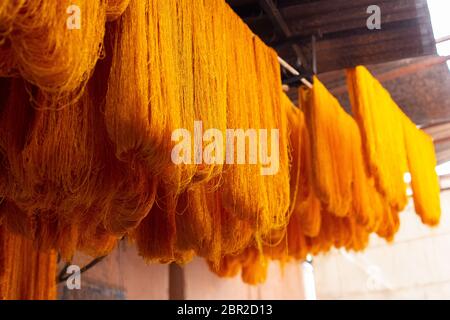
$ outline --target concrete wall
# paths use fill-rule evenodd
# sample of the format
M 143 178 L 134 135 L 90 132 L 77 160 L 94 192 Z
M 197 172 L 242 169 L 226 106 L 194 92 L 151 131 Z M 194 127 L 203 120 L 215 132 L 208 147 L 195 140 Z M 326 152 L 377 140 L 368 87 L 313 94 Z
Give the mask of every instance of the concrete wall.
M 245 300 L 250 299 L 303 299 L 304 297 L 301 264 L 287 264 L 282 269 L 278 263 L 271 263 L 269 266 L 267 282 L 262 285 L 256 286 L 250 286 L 245 284 L 241 281 L 240 276 L 230 279 L 219 278 L 208 270 L 208 267 L 204 261 L 200 259 L 196 259 L 185 267 L 185 291 L 186 299 L 223 299 L 227 300 L 236 299 L 241 299 Z
M 81 290 L 68 290 L 65 282 L 59 285 L 59 299 L 169 299 L 170 295 L 169 291 L 170 281 L 176 281 L 175 286 L 183 286 L 185 299 L 303 299 L 302 269 L 300 264 L 287 264 L 282 269 L 278 263 L 270 263 L 267 282 L 263 285 L 257 286 L 250 286 L 243 283 L 239 276 L 232 279 L 222 279 L 210 272 L 205 262 L 201 259 L 196 259 L 181 269 L 183 281 L 171 279 L 169 275 L 169 267 L 165 265 L 146 265 L 133 246 L 122 241 L 119 247 L 115 250 L 105 259 L 81 276 Z M 78 255 L 73 262 L 81 267 L 93 260 L 86 256 Z
M 64 283 L 59 285 L 59 297 L 62 299 L 94 299 L 98 300 L 107 299 L 168 299 L 169 295 L 169 271 L 167 265 L 147 265 L 137 253 L 135 247 L 122 241 L 118 248 L 113 251 L 109 256 L 92 268 L 81 275 L 81 290 L 68 290 Z M 82 255 L 77 255 L 72 263 L 81 267 L 90 262 L 92 258 Z
M 401 214 L 401 225 L 400 230 L 393 244 L 388 244 L 383 240 L 373 237 L 370 247 L 363 253 L 347 253 L 335 251 L 325 256 L 315 257 L 314 262 L 316 283 L 318 299 L 450 299 L 450 191 L 441 194 L 441 202 L 443 213 L 440 227 L 430 228 L 423 226 L 414 211 L 411 203 L 405 212 Z

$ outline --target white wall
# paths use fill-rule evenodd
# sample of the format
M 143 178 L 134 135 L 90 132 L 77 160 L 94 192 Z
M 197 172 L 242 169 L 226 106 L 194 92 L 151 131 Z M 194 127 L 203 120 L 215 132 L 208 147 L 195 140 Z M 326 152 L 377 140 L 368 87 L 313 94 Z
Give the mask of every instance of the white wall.
M 314 259 L 315 274 L 318 299 L 450 299 L 450 191 L 441 194 L 442 216 L 440 227 L 430 228 L 422 225 L 413 208 L 411 202 L 406 211 L 401 214 L 401 228 L 393 244 L 388 244 L 384 241 L 374 236 L 368 249 L 363 253 L 352 253 L 346 254 L 336 250 L 325 256 L 319 256 Z

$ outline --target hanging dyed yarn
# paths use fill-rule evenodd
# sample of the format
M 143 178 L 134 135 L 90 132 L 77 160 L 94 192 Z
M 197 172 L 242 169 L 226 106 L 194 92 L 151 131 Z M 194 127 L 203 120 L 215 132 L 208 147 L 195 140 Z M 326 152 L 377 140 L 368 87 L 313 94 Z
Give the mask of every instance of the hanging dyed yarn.
M 8 289 L 9 281 L 8 283 L 7 276 L 10 274 L 9 265 L 10 258 L 8 254 L 9 245 L 7 242 L 8 240 L 5 233 L 5 227 L 0 225 L 0 300 L 4 300 L 6 297 L 6 293 Z
M 194 250 L 186 249 L 179 250 L 177 246 L 177 228 L 176 224 L 177 204 L 177 196 L 164 185 L 160 185 L 158 189 L 157 199 L 154 206 L 132 234 L 132 239 L 136 244 L 139 253 L 147 262 L 170 263 L 174 262 L 182 264 L 189 262 L 193 258 Z
M 44 252 L 35 249 L 32 242 L 20 236 L 12 234 L 3 227 L 0 228 L 0 300 L 50 300 L 56 298 L 56 253 L 52 251 Z
M 296 260 L 300 261 L 305 260 L 310 250 L 310 245 L 309 245 L 307 237 L 305 236 L 308 232 L 303 231 L 304 224 L 302 219 L 300 215 L 294 213 L 292 215 L 287 228 L 287 236 L 286 240 L 287 244 L 287 256 Z M 318 228 L 317 235 L 320 230 Z
M 288 136 L 286 115 L 281 103 L 281 82 L 277 57 L 275 53 L 262 44 L 240 20 L 228 9 L 227 29 L 233 36 L 229 43 L 228 68 L 228 88 L 227 127 L 240 129 L 247 133 L 246 157 L 243 164 L 227 163 L 223 175 L 223 184 L 221 188 L 222 201 L 225 211 L 239 219 L 246 220 L 256 229 L 258 241 L 270 236 L 272 230 L 286 227 L 289 215 L 289 169 L 287 147 Z M 274 172 L 270 172 L 266 175 L 262 174 L 268 165 L 267 160 L 279 165 Z M 235 149 L 231 149 L 231 157 L 236 161 Z M 258 151 L 252 150 L 251 146 L 259 143 Z M 278 129 L 277 136 L 273 135 L 273 129 Z M 279 144 L 277 149 L 275 144 L 278 137 Z M 256 57 L 248 60 L 244 57 Z M 260 143 L 268 142 L 265 146 Z M 233 143 L 237 140 L 234 136 Z
M 229 34 L 233 35 L 227 43 L 229 53 L 227 57 L 227 128 L 238 129 L 245 131 L 253 129 L 257 131 L 260 127 L 260 107 L 258 99 L 256 69 L 254 58 L 253 39 L 254 35 L 242 21 L 232 12 L 231 8 L 226 8 L 225 14 L 227 14 L 226 29 Z M 221 192 L 222 202 L 225 210 L 237 219 L 247 220 L 255 228 L 261 213 L 267 213 L 267 200 L 265 196 L 265 190 L 258 163 L 257 152 L 249 155 L 250 148 L 245 146 L 246 155 L 241 164 L 237 164 L 237 153 L 235 149 L 227 150 L 232 158 L 232 163 L 228 160 L 224 168 Z M 247 138 L 248 143 L 257 141 L 257 137 Z M 233 145 L 237 147 L 237 139 L 233 138 Z
M 24 82 L 20 80 L 13 80 L 10 86 L 10 93 L 0 113 L 0 131 L 4 132 L 0 141 L 0 146 L 6 156 L 5 162 L 6 173 L 1 175 L 8 183 L 3 194 L 16 206 L 16 210 L 6 210 L 7 221 L 23 234 L 36 242 L 38 246 L 46 249 L 53 248 L 60 250 L 64 257 L 70 257 L 76 248 L 86 248 L 93 256 L 101 255 L 111 250 L 116 240 L 115 235 L 122 235 L 137 225 L 148 212 L 153 203 L 156 190 L 155 180 L 141 166 L 129 167 L 115 159 L 106 135 L 101 109 L 106 89 L 101 87 L 105 82 L 105 75 L 103 71 L 109 65 L 101 63 L 83 95 L 73 107 L 58 110 L 33 110 Z M 79 237 L 65 236 L 68 229 L 70 235 L 75 235 L 80 228 L 84 231 Z M 14 214 L 18 210 L 22 214 Z M 34 92 L 40 93 L 33 89 L 30 94 Z
M 182 0 L 179 4 L 185 8 L 178 18 L 187 20 L 179 32 L 181 36 L 180 42 L 185 46 L 181 47 L 179 60 L 180 64 L 178 69 L 183 71 L 179 74 L 182 91 L 182 110 L 189 110 L 193 107 L 195 119 L 202 121 L 203 130 L 214 129 L 220 131 L 224 138 L 227 125 L 227 105 L 228 99 L 227 94 L 228 70 L 227 58 L 229 54 L 228 43 L 233 40 L 232 34 L 226 31 L 226 23 L 229 18 L 228 7 L 222 0 L 196 1 Z M 195 183 L 208 181 L 221 174 L 225 157 L 218 149 L 225 150 L 225 142 L 215 137 L 204 137 L 203 146 L 205 153 L 214 148 L 214 159 L 207 159 L 203 154 L 203 163 L 198 166 L 194 179 Z M 192 44 L 192 59 L 189 53 L 190 41 Z M 194 155 L 198 155 L 198 150 L 194 150 Z M 187 35 L 192 34 L 192 40 Z
M 319 232 L 321 223 L 321 213 L 322 205 L 314 186 L 313 166 L 312 162 L 313 160 L 311 152 L 311 138 L 310 134 L 303 111 L 299 111 L 300 116 L 303 120 L 303 123 L 299 131 L 301 138 L 302 144 L 299 152 L 300 156 L 300 168 L 298 184 L 298 191 L 296 201 L 293 208 L 294 210 L 293 214 L 297 215 L 297 219 L 302 226 L 301 229 L 304 235 L 312 237 L 317 236 Z M 305 110 L 309 95 L 306 90 L 300 88 L 299 95 L 300 106 L 302 110 Z
M 213 265 L 218 266 L 224 256 L 239 253 L 247 247 L 253 239 L 254 234 L 254 230 L 247 222 L 238 219 L 223 208 L 219 190 L 213 190 L 212 185 L 201 185 L 195 187 L 180 196 L 177 206 L 176 222 L 177 230 L 177 248 L 182 251 L 193 250 L 199 256 L 203 257 Z
M 344 248 L 348 250 L 360 251 L 367 247 L 369 239 L 369 234 L 364 227 L 358 224 L 351 218 L 346 217 L 340 218 L 326 212 L 322 212 L 322 226 L 320 232 L 317 237 L 309 238 L 308 241 L 310 248 L 310 253 L 314 254 L 325 253 L 334 248 Z
M 248 284 L 253 285 L 261 284 L 266 281 L 269 260 L 257 248 L 250 246 L 240 254 L 224 256 L 219 265 L 209 263 L 210 270 L 220 277 L 226 278 L 235 277 L 241 272 L 242 281 Z
M 299 187 L 300 169 L 302 164 L 301 151 L 303 141 L 302 136 L 302 132 L 305 126 L 304 114 L 300 109 L 295 107 L 287 96 L 283 93 L 282 97 L 283 101 L 283 105 L 286 111 L 288 125 L 287 125 L 289 136 L 289 146 L 288 150 L 290 162 L 290 214 L 294 210 L 294 206 L 301 191 Z
M 2 155 L 2 162 L 1 173 L 2 185 L 0 185 L 1 196 L 4 197 L 14 198 L 19 195 L 27 193 L 22 190 L 27 190 L 23 169 L 23 162 L 21 152 L 24 146 L 34 118 L 34 111 L 30 107 L 26 84 L 22 79 L 4 79 L 2 82 L 2 91 L 0 97 L 0 151 Z
M 352 132 L 348 129 L 353 120 L 341 107 L 336 99 L 330 94 L 319 80 L 315 76 L 313 89 L 305 94 L 310 95 L 304 105 L 306 121 L 310 135 L 313 179 L 314 186 L 318 196 L 324 205 L 326 210 L 339 217 L 344 217 L 349 215 L 351 206 L 352 182 Z
M 53 99 L 65 98 L 67 94 L 80 91 L 89 78 L 100 54 L 105 27 L 105 1 L 77 0 L 62 0 L 56 2 L 52 0 L 20 1 L 7 0 L 5 6 L 0 15 L 6 16 L 7 30 L 6 38 L 11 42 L 11 53 L 14 57 L 17 69 L 23 78 L 36 85 L 46 94 L 52 95 Z
M 337 101 L 326 89 L 316 77 L 313 92 L 302 93 L 304 101 L 306 119 L 310 135 L 313 172 L 313 185 L 322 204 L 322 215 L 328 213 L 338 217 L 349 217 L 368 230 L 377 232 L 381 237 L 392 240 L 399 227 L 398 206 L 392 204 L 386 195 L 381 192 L 376 188 L 372 173 L 368 171 L 368 167 L 362 146 L 361 134 L 356 121 L 342 109 Z M 401 196 L 401 191 L 396 193 Z M 330 249 L 325 245 L 326 250 Z
M 118 18 L 124 13 L 128 6 L 131 0 L 106 0 L 106 13 L 107 19 L 108 21 L 112 21 Z
M 130 161 L 143 160 L 154 175 L 163 175 L 164 180 L 181 193 L 189 183 L 207 181 L 220 173 L 223 161 L 219 159 L 211 163 L 203 163 L 202 150 L 193 149 L 191 140 L 187 141 L 187 155 L 182 155 L 182 164 L 172 164 L 171 152 L 175 144 L 172 140 L 172 134 L 177 128 L 191 132 L 190 140 L 194 132 L 194 121 L 201 121 L 204 130 L 214 128 L 224 132 L 226 125 L 226 51 L 223 47 L 226 42 L 223 30 L 223 3 L 216 1 L 205 3 L 201 1 L 193 3 L 185 0 L 175 2 L 141 1 L 132 0 L 124 14 L 113 29 L 114 39 L 114 51 L 105 112 L 109 134 L 116 147 L 116 154 L 119 159 Z M 135 50 L 128 50 L 136 43 L 142 47 Z M 201 35 L 210 35 L 209 39 L 204 39 Z M 224 144 L 217 143 L 220 148 Z
M 241 266 L 240 257 L 237 255 L 227 255 L 223 257 L 222 258 L 219 265 L 217 265 L 208 261 L 208 265 L 210 270 L 218 276 L 224 278 L 231 278 L 237 276 L 241 270 Z
M 407 170 L 407 163 L 401 116 L 401 111 L 392 99 L 390 95 L 372 75 L 364 67 L 360 66 L 347 71 L 348 88 L 353 112 L 361 132 L 362 138 L 364 157 L 370 173 L 375 179 L 378 190 L 385 196 L 392 208 L 398 211 L 403 210 L 407 202 L 406 193 L 406 185 L 404 181 L 404 175 Z
M 288 261 L 292 258 L 297 260 L 301 260 L 305 259 L 308 252 L 308 248 L 305 235 L 309 232 L 302 230 L 305 228 L 314 235 L 317 235 L 320 229 L 320 201 L 316 198 L 319 205 L 319 211 L 311 210 L 311 200 L 312 186 L 309 182 L 311 177 L 310 173 L 309 140 L 308 133 L 305 122 L 304 114 L 299 108 L 295 107 L 287 96 L 283 94 L 282 97 L 283 106 L 286 112 L 288 122 L 290 166 L 290 212 L 289 222 L 276 246 L 265 247 L 263 252 L 273 260 Z
M 21 153 L 23 159 L 24 185 L 27 186 L 26 193 L 13 198 L 24 211 L 29 212 L 40 210 L 42 214 L 55 212 L 63 223 L 84 224 L 86 220 L 94 230 L 100 224 L 111 233 L 120 235 L 137 226 L 153 204 L 156 188 L 155 180 L 138 164 L 130 168 L 114 158 L 111 147 L 107 141 L 101 110 L 105 89 L 98 89 L 96 82 L 104 83 L 104 75 L 100 72 L 93 77 L 84 94 L 72 108 L 65 108 L 59 111 L 47 110 L 38 110 L 28 140 Z
M 268 48 L 259 38 L 255 37 L 253 41 L 255 53 L 258 95 L 258 104 L 261 108 L 260 117 L 260 127 L 263 131 L 259 132 L 259 160 L 263 168 L 275 164 L 276 166 L 275 170 L 265 170 L 269 171 L 267 175 L 262 176 L 265 192 L 264 198 L 265 202 L 264 208 L 267 208 L 268 212 L 261 212 L 258 223 L 258 231 L 264 238 L 264 232 L 285 228 L 289 220 L 289 203 L 290 199 L 289 178 L 288 135 L 286 111 L 290 108 L 286 105 L 286 99 L 282 97 L 282 93 L 280 71 L 280 66 L 278 61 L 276 52 Z M 263 142 L 267 141 L 265 148 Z M 271 162 L 266 163 L 269 158 Z M 251 107 L 249 112 L 253 112 Z
M 12 55 L 11 54 L 11 46 L 10 41 L 6 39 L 2 39 L 0 35 L 0 77 L 11 77 L 16 76 L 15 67 L 15 62 Z
M 433 141 L 426 133 L 419 129 L 405 115 L 403 118 L 403 124 L 407 155 L 408 159 L 408 164 L 411 177 L 411 184 L 415 209 L 417 213 L 421 218 L 423 223 L 433 226 L 439 223 L 441 213 L 440 202 L 440 189 L 438 177 L 436 173 L 436 159 Z
M 364 226 L 370 232 L 376 231 L 380 225 L 382 216 L 385 214 L 385 207 L 382 206 L 387 203 L 385 200 L 375 187 L 375 181 L 369 174 L 363 156 L 361 137 L 357 124 L 354 122 L 352 126 L 353 133 L 352 136 L 352 144 L 354 147 L 352 154 L 353 172 L 352 195 L 352 213 L 357 223 Z
M 132 0 L 125 12 L 117 22 L 113 24 L 110 31 L 112 46 L 112 63 L 108 83 L 105 110 L 105 118 L 109 136 L 116 148 L 116 156 L 120 159 L 124 159 L 128 155 L 136 157 L 142 154 L 143 158 L 150 156 L 155 151 L 150 149 L 149 140 L 151 138 L 149 124 L 149 85 L 148 64 L 149 44 L 146 37 L 148 30 L 148 5 L 147 1 Z M 155 112 L 158 106 L 154 106 Z M 156 74 L 158 69 L 154 68 Z M 163 130 L 159 125 L 158 129 Z M 135 50 L 130 50 L 133 46 Z M 156 97 L 159 94 L 155 92 Z
M 242 253 L 241 261 L 242 269 L 241 277 L 244 282 L 251 285 L 255 285 L 263 283 L 266 281 L 268 269 L 268 265 L 269 261 L 259 249 L 253 247 L 249 247 L 246 251 Z
M 208 191 L 206 186 L 197 186 L 180 195 L 177 205 L 175 218 L 176 222 L 176 245 L 181 251 L 194 250 L 197 255 L 204 255 L 214 260 L 220 259 L 220 209 L 218 199 L 218 194 L 215 192 Z

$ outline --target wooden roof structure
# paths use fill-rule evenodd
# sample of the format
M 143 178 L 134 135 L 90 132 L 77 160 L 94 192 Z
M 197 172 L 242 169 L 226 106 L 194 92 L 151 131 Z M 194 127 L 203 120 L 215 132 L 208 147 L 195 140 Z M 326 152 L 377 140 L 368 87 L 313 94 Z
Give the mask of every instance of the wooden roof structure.
M 230 5 L 259 37 L 270 46 L 275 48 L 283 59 L 295 66 L 298 59 L 302 60 L 303 64 L 311 69 L 314 64 L 312 60 L 312 36 L 316 38 L 315 50 L 318 73 L 337 70 L 362 64 L 366 65 L 375 64 L 415 57 L 436 54 L 436 49 L 429 12 L 426 0 L 303 0 L 226 0 Z M 381 8 L 381 30 L 368 30 L 367 21 L 370 16 L 367 12 L 368 6 L 376 4 Z

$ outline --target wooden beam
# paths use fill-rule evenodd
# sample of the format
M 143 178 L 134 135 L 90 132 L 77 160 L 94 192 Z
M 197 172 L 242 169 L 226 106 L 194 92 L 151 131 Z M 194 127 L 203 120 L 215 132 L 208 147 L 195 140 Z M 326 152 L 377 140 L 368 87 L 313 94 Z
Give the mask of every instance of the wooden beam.
M 446 150 L 438 151 L 436 155 L 436 156 L 438 164 L 441 164 L 450 161 L 450 150 L 448 149 L 444 149 Z
M 185 283 L 184 272 L 183 268 L 176 264 L 172 262 L 169 266 L 169 300 L 185 300 Z
M 258 0 L 227 0 L 226 2 L 232 7 L 236 7 L 248 5 L 257 4 Z
M 281 35 L 286 38 L 288 38 L 292 36 L 292 34 L 289 27 L 282 16 L 281 15 L 277 7 L 273 1 L 271 0 L 259 0 L 259 4 L 260 6 L 266 14 L 280 35 Z
M 275 4 L 272 0 L 259 0 L 258 2 L 263 11 L 264 11 L 272 23 L 278 34 L 284 39 L 292 37 L 293 35 L 289 27 Z M 292 44 L 291 46 L 297 57 L 298 61 L 306 67 L 308 64 L 306 59 L 301 50 L 300 46 L 296 44 Z
M 377 79 L 381 82 L 384 82 L 392 80 L 408 75 L 413 74 L 433 66 L 444 63 L 450 60 L 450 56 L 433 56 L 417 62 L 388 71 L 377 75 Z M 335 95 L 339 95 L 344 93 L 348 90 L 346 85 L 342 85 L 335 88 L 331 88 L 330 91 Z
M 450 41 L 450 35 L 446 36 L 436 39 L 436 43 L 439 44 L 437 43 L 441 43 L 445 42 Z
M 436 143 L 450 142 L 450 119 L 446 119 L 448 120 L 441 122 L 437 124 L 428 125 L 421 128 L 431 136 L 433 137 L 433 141 Z
M 365 9 L 374 2 L 369 0 L 348 1 L 350 0 L 280 1 L 271 0 L 277 5 L 278 14 L 270 16 L 266 13 L 249 17 L 245 20 L 252 30 L 262 38 L 270 46 L 275 47 L 279 55 L 291 63 L 296 57 L 291 49 L 293 45 L 297 45 L 301 48 L 310 43 L 312 34 L 323 36 L 317 38 L 317 56 L 318 72 L 333 71 L 360 64 L 369 65 L 415 57 L 431 55 L 436 53 L 436 46 L 433 34 L 426 0 L 378 0 L 376 4 L 381 8 L 382 13 L 381 20 L 382 30 L 368 30 L 366 24 L 368 15 Z M 274 28 L 270 22 L 279 18 L 281 17 L 292 36 L 286 37 L 286 28 L 279 28 L 274 35 Z M 308 62 L 310 62 L 309 54 L 305 53 Z

